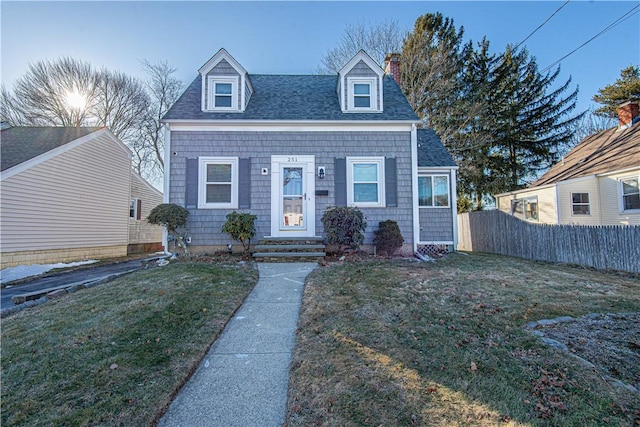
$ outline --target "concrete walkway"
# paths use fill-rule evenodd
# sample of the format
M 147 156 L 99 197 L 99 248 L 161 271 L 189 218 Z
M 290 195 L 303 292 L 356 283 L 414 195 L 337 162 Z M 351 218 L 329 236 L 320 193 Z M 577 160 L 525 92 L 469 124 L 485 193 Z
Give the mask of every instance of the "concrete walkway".
M 284 421 L 291 358 L 295 340 L 295 333 L 305 277 L 318 265 L 314 263 L 258 263 L 259 281 L 242 306 L 228 324 L 220 337 L 213 345 L 192 377 L 182 389 L 158 425 L 160 427 L 253 427 L 281 427 Z

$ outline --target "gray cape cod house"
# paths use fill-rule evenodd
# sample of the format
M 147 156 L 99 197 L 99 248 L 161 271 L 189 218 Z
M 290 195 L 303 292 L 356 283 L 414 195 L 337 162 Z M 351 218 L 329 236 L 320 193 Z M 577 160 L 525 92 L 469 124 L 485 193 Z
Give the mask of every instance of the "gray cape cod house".
M 213 252 L 234 242 L 220 231 L 228 213 L 234 211 L 256 214 L 256 238 L 307 239 L 325 237 L 321 217 L 327 207 L 345 205 L 358 207 L 367 218 L 365 248 L 370 247 L 379 222 L 390 219 L 397 222 L 405 241 L 404 253 L 456 248 L 456 166 L 433 131 L 418 129 L 420 122 L 395 80 L 400 77 L 387 74 L 362 50 L 335 75 L 273 75 L 251 74 L 225 50 L 221 49 L 199 69 L 199 74 L 163 118 L 166 130 L 164 202 L 184 206 L 189 210 L 188 235 L 192 251 Z M 387 69 L 397 70 L 396 56 L 390 56 Z

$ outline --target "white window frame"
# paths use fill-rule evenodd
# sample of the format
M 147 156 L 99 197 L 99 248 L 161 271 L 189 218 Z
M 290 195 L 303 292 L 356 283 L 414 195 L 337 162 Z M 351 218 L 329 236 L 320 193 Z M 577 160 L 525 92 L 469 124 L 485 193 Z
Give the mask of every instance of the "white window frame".
M 590 194 L 587 192 L 571 192 L 571 215 L 573 216 L 577 216 L 582 217 L 591 215 L 590 202 Z M 575 203 L 573 197 L 577 194 L 586 194 L 587 196 L 587 202 Z M 574 208 L 577 206 L 587 206 L 588 213 L 576 213 Z
M 378 107 L 377 85 L 378 77 L 348 77 L 347 82 L 348 92 L 347 109 L 356 112 L 378 112 Z M 370 107 L 355 107 L 355 91 L 354 89 L 356 84 L 368 84 L 370 88 Z
M 511 215 L 521 219 L 525 221 L 534 222 L 539 222 L 540 220 L 539 204 L 537 195 L 529 196 L 516 198 L 511 200 L 511 204 L 510 211 Z M 532 202 L 536 204 L 535 216 L 527 217 L 528 210 L 527 209 L 527 204 L 531 204 Z M 514 205 L 519 202 L 523 203 L 523 210 L 522 212 L 523 216 L 521 217 L 516 214 Z
M 350 206 L 363 207 L 386 207 L 385 192 L 385 178 L 384 173 L 385 157 L 346 157 L 347 169 L 347 204 Z M 378 198 L 378 202 L 354 202 L 354 185 L 358 183 L 354 181 L 354 164 L 375 164 L 377 167 L 378 189 L 377 194 Z
M 207 80 L 208 90 L 208 96 L 207 111 L 239 111 L 238 104 L 239 95 L 238 88 L 238 77 L 233 77 L 209 76 Z M 231 107 L 215 107 L 215 100 L 216 95 L 215 91 L 216 83 L 222 83 L 231 84 L 232 91 L 231 96 Z
M 132 198 L 130 201 L 129 218 L 133 220 L 137 220 L 138 218 L 138 198 Z
M 618 179 L 618 184 L 620 200 L 620 213 L 640 213 L 640 209 L 625 209 L 623 182 L 629 180 L 637 180 L 640 188 L 640 175 L 633 175 L 629 176 L 622 177 Z
M 418 179 L 425 177 L 431 177 L 431 192 L 432 196 L 431 205 L 420 205 L 419 194 L 419 188 L 418 191 L 418 207 L 423 208 L 434 209 L 443 208 L 447 209 L 451 207 L 451 199 L 450 176 L 447 174 L 441 174 L 423 173 L 418 174 Z M 435 205 L 435 177 L 445 177 L 447 181 L 447 205 L 445 206 Z
M 199 157 L 198 190 L 198 209 L 238 209 L 238 193 L 239 181 L 238 177 L 239 169 L 239 161 L 238 157 Z M 207 165 L 211 164 L 227 164 L 231 165 L 231 198 L 230 202 L 224 203 L 212 203 L 206 201 L 206 187 L 209 183 L 206 181 L 207 175 Z

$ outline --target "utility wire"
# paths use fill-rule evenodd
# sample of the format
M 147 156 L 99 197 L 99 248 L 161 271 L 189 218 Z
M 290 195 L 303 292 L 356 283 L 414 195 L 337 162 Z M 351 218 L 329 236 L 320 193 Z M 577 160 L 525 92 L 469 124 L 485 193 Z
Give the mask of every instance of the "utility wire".
M 640 7 L 640 5 L 636 5 L 636 6 L 627 12 L 615 21 L 606 27 L 590 39 L 585 42 L 558 60 L 554 62 L 540 71 L 542 73 L 549 71 L 553 67 L 592 41 L 605 33 L 621 23 L 635 14 Z
M 545 25 L 563 8 L 570 2 L 570 0 L 566 0 L 561 6 L 542 23 L 534 30 L 524 39 L 518 43 L 516 45 L 513 50 L 515 51 L 519 47 L 524 43 L 539 30 Z

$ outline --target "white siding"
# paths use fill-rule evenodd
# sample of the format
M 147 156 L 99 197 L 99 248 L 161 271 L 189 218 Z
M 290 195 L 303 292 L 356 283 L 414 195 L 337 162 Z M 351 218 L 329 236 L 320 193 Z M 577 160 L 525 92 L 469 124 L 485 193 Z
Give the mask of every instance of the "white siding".
M 630 171 L 623 173 L 619 173 L 606 176 L 599 176 L 598 178 L 602 209 L 602 225 L 640 225 L 640 212 L 622 212 L 621 189 L 620 191 L 618 180 L 623 177 L 638 176 L 640 173 L 640 167 L 634 171 Z
M 598 179 L 594 176 L 590 177 L 563 182 L 558 182 L 558 194 L 560 218 L 560 224 L 567 225 L 601 225 L 601 215 L 600 190 L 598 184 Z M 573 215 L 572 193 L 589 193 L 590 215 Z
M 128 212 L 130 197 L 131 162 L 126 147 L 104 133 L 96 138 L 2 181 L 0 192 L 2 228 L 0 242 L 3 252 L 10 252 L 123 245 L 126 249 L 128 237 Z
M 524 189 L 520 191 L 507 194 L 497 197 L 497 208 L 502 211 L 508 214 L 511 214 L 511 200 L 530 197 L 537 196 L 538 200 L 538 209 L 539 219 L 538 223 L 545 224 L 557 224 L 556 197 L 554 185 L 549 187 L 534 189 Z
M 140 220 L 129 218 L 129 244 L 152 243 L 157 243 L 162 241 L 162 227 L 148 224 L 146 221 L 148 215 L 153 208 L 162 203 L 163 199 L 162 193 L 154 188 L 135 173 L 132 172 L 131 189 L 131 199 L 137 199 L 141 200 L 141 211 Z

